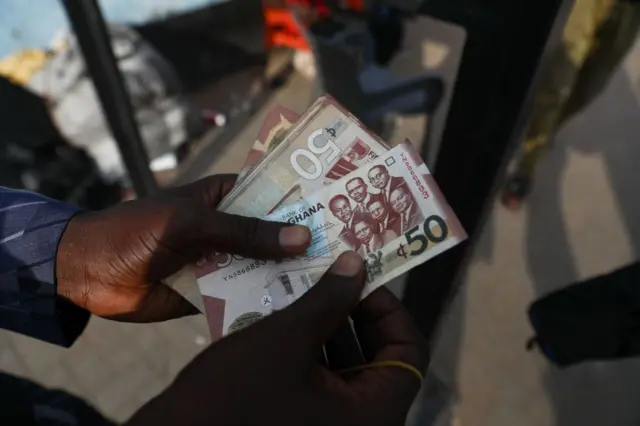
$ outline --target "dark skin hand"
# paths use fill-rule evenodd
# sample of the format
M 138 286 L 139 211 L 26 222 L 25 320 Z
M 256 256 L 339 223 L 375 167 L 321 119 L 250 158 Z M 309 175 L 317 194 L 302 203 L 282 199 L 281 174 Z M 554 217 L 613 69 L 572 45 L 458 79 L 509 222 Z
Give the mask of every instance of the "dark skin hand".
M 311 240 L 307 228 L 219 213 L 215 208 L 235 184 L 236 175 L 219 175 L 203 179 L 192 184 L 168 190 L 148 198 L 128 202 L 100 212 L 83 212 L 76 215 L 68 224 L 58 248 L 56 263 L 57 287 L 58 294 L 95 315 L 123 321 L 138 322 L 160 321 L 196 313 L 195 308 L 161 281 L 186 266 L 213 252 L 232 253 L 260 259 L 277 259 L 303 253 Z
M 396 367 L 376 367 L 345 376 L 331 371 L 319 355 L 325 346 L 331 367 L 338 369 L 373 361 L 400 360 L 424 371 L 427 361 L 426 345 L 399 301 L 385 288 L 378 289 L 359 304 L 364 281 L 362 259 L 352 252 L 343 255 L 317 285 L 293 305 L 212 345 L 192 361 L 179 375 L 171 386 L 141 409 L 130 421 L 130 425 L 281 425 L 382 426 L 401 425 L 420 384 L 418 378 L 408 370 Z M 190 304 L 160 280 L 213 252 L 233 253 L 255 258 L 278 259 L 303 253 L 310 242 L 308 228 L 224 214 L 216 211 L 216 207 L 235 182 L 235 176 L 214 176 L 183 187 L 169 190 L 148 198 L 125 203 L 101 212 L 82 212 L 70 221 L 58 247 L 56 270 L 58 294 L 96 315 L 117 320 L 144 322 L 170 319 L 197 312 Z M 359 347 L 346 320 L 352 315 Z
M 407 369 L 385 366 L 366 369 L 347 375 L 332 372 L 319 357 L 322 349 L 351 316 L 361 349 L 362 362 L 402 361 L 424 372 L 428 361 L 426 344 L 399 300 L 387 288 L 379 288 L 359 303 L 364 283 L 364 270 L 360 257 L 351 252 L 342 255 L 317 285 L 292 305 L 247 328 L 222 339 L 201 353 L 181 372 L 170 387 L 139 410 L 129 422 L 128 426 L 150 425 L 165 426 L 174 425 L 197 426 L 223 425 L 334 426 L 401 426 L 420 385 L 420 380 Z

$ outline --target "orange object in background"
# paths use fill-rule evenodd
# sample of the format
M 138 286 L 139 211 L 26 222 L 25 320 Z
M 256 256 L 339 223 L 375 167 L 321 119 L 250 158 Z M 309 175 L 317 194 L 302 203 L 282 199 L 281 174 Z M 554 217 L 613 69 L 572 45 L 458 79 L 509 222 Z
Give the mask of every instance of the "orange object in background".
M 276 46 L 283 46 L 298 50 L 309 51 L 310 47 L 303 33 L 300 29 L 290 10 L 291 9 L 296 10 L 297 15 L 308 22 L 303 23 L 307 24 L 319 17 L 329 16 L 329 10 L 322 0 L 266 0 L 263 7 L 266 26 L 266 40 L 267 48 L 272 48 Z M 360 12 L 364 11 L 364 0 L 345 0 L 345 4 L 349 9 Z
M 309 51 L 310 47 L 305 38 L 297 23 L 288 9 L 284 8 L 270 8 L 265 5 L 264 12 L 266 27 L 266 38 L 267 48 L 272 48 L 276 46 L 283 46 L 298 50 L 302 50 Z

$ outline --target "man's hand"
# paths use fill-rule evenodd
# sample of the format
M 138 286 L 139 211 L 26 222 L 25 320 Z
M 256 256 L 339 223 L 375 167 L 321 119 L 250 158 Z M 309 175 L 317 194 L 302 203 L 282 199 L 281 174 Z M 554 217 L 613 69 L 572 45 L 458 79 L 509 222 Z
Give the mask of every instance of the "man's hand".
M 94 314 L 112 319 L 137 322 L 159 321 L 198 312 L 188 302 L 160 281 L 186 266 L 213 252 L 224 252 L 265 259 L 277 259 L 303 253 L 310 241 L 308 228 L 219 213 L 215 208 L 235 183 L 235 175 L 220 175 L 210 177 L 186 186 L 169 190 L 151 197 L 121 204 L 105 211 L 80 213 L 70 221 L 58 247 L 56 263 L 57 293 Z
M 129 425 L 234 426 L 291 425 L 372 426 L 401 425 L 420 386 L 420 380 L 408 369 L 391 366 L 377 366 L 347 375 L 337 373 L 327 368 L 321 359 L 323 345 L 341 329 L 351 314 L 361 350 L 359 363 L 393 361 L 402 361 L 423 372 L 428 362 L 426 344 L 400 302 L 385 288 L 380 288 L 358 304 L 364 281 L 364 271 L 360 257 L 352 252 L 342 255 L 317 285 L 291 306 L 214 344 L 194 359 L 179 375 L 171 386 L 141 409 L 130 421 Z

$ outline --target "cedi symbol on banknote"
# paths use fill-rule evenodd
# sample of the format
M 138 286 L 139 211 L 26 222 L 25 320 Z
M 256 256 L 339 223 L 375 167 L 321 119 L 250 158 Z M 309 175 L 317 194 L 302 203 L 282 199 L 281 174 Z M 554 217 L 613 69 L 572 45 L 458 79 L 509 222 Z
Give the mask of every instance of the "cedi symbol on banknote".
M 404 257 L 406 259 L 408 255 L 415 256 L 420 255 L 428 249 L 429 243 L 433 243 L 431 245 L 437 244 L 446 240 L 448 235 L 448 228 L 443 218 L 437 215 L 432 215 L 425 220 L 423 226 L 423 232 L 419 232 L 420 229 L 419 224 L 412 228 L 404 234 L 406 238 L 410 251 L 406 250 L 405 245 L 400 244 L 397 252 L 398 256 Z M 418 248 L 412 249 L 411 247 L 413 243 L 417 243 Z M 439 233 L 439 235 L 434 235 L 434 230 Z

